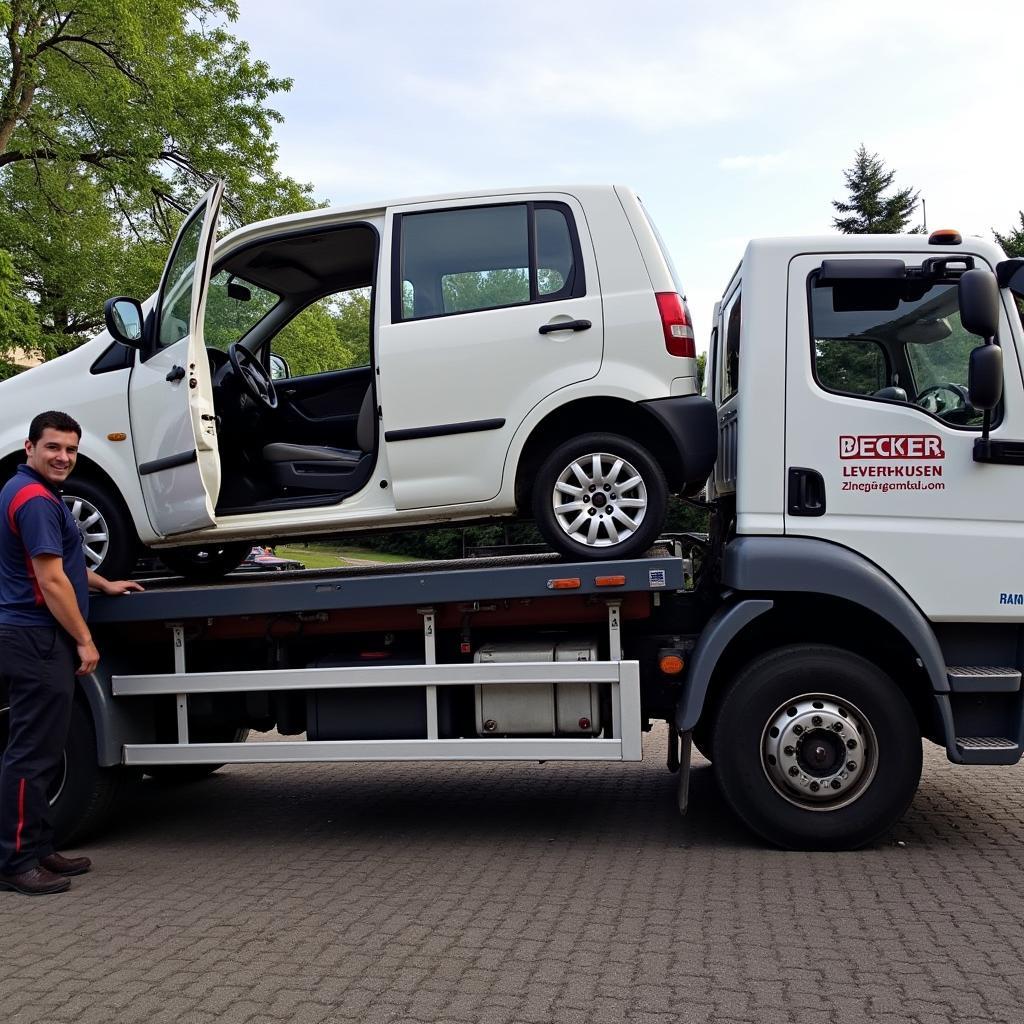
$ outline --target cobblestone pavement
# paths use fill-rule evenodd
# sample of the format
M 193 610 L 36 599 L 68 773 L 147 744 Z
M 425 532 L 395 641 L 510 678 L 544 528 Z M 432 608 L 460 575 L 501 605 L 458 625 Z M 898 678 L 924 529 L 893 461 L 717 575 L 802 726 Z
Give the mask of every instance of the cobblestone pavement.
M 97 866 L 64 896 L 35 899 L 0 893 L 0 1019 L 9 1024 L 40 1022 L 179 1024 L 347 1021 L 641 1024 L 680 1022 L 1015 1022 L 1024 1019 L 1024 768 L 958 768 L 929 746 L 921 790 L 905 820 L 873 848 L 845 855 L 788 853 L 764 848 L 722 808 L 706 761 L 695 762 L 690 816 L 681 822 L 674 811 L 673 777 L 664 772 L 662 737 L 654 735 L 640 765 L 371 765 L 231 767 L 204 782 L 173 790 L 144 783 L 125 806 L 119 825 L 88 849 Z

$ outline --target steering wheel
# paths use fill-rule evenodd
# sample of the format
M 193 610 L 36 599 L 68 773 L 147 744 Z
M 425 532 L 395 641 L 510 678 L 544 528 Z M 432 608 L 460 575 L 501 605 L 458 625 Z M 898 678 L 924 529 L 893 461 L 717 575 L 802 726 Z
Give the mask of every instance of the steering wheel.
M 276 409 L 278 405 L 277 393 L 272 379 L 268 371 L 253 353 L 238 343 L 233 343 L 228 350 L 228 355 L 233 371 L 241 381 L 246 392 L 258 403 L 271 410 Z
M 914 403 L 927 411 L 937 415 L 953 412 L 970 407 L 970 403 L 967 388 L 962 385 L 951 383 L 944 383 L 931 386 L 926 388 L 917 395 Z M 951 393 L 954 400 L 950 402 L 942 397 L 943 393 Z

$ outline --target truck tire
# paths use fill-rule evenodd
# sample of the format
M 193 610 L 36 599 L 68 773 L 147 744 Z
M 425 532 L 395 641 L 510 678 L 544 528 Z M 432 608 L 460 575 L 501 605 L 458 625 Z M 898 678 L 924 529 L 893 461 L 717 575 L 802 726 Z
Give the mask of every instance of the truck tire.
M 119 766 L 107 768 L 97 765 L 95 733 L 90 715 L 86 707 L 77 698 L 73 704 L 69 733 L 63 759 L 49 790 L 52 818 L 57 846 L 64 846 L 79 842 L 99 832 L 109 820 L 123 787 L 133 776 L 130 770 Z M 6 746 L 8 737 L 7 694 L 0 692 L 0 754 Z
M 728 687 L 719 705 L 712 737 L 715 776 L 725 800 L 746 825 L 768 841 L 785 848 L 816 850 L 853 849 L 867 844 L 889 829 L 906 811 L 918 786 L 922 764 L 921 732 L 910 704 L 895 683 L 875 664 L 840 648 L 812 645 L 793 645 L 764 654 L 742 669 Z
M 79 526 L 82 536 L 87 568 L 109 579 L 121 579 L 130 576 L 140 549 L 138 538 L 129 513 L 119 495 L 110 487 L 95 482 L 89 477 L 77 478 L 72 474 L 63 490 L 62 497 Z
M 668 492 L 665 475 L 653 456 L 638 443 L 617 434 L 596 432 L 573 438 L 560 445 L 541 463 L 533 490 L 533 511 L 537 526 L 547 543 L 571 560 L 588 560 L 627 558 L 643 554 L 657 540 L 665 520 Z
M 163 549 L 157 551 L 157 555 L 167 568 L 189 580 L 202 581 L 210 581 L 220 578 L 238 567 L 243 562 L 253 545 L 250 541 L 228 542 L 217 545 Z

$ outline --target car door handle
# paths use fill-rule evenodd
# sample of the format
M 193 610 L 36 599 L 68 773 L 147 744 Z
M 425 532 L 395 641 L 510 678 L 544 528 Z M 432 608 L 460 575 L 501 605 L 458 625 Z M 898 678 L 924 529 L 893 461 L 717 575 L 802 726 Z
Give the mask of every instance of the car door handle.
M 580 331 L 592 328 L 592 322 L 584 319 L 543 324 L 539 329 L 539 334 L 545 334 L 562 331 Z
M 176 365 L 168 372 L 165 378 L 168 382 L 174 383 L 184 378 L 186 374 L 184 367 Z

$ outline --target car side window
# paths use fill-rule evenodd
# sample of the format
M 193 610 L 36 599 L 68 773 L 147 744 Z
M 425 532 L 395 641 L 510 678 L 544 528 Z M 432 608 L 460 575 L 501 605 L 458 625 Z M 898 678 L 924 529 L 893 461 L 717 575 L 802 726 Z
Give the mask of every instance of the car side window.
M 559 203 L 520 203 L 406 214 L 397 218 L 398 273 L 393 301 L 393 320 L 413 320 L 574 297 L 585 293 L 578 241 L 568 207 Z
M 195 262 L 204 223 L 203 211 L 198 211 L 181 234 L 175 254 L 167 271 L 157 333 L 157 345 L 162 348 L 173 345 L 188 334 L 191 309 Z
M 310 304 L 289 321 L 271 340 L 271 352 L 287 361 L 290 376 L 303 376 L 366 366 L 370 364 L 371 309 L 371 289 L 367 287 L 335 293 Z
M 964 329 L 960 321 L 956 281 L 909 279 L 905 281 L 858 279 L 821 286 L 812 274 L 810 282 L 810 302 L 813 370 L 818 384 L 826 390 L 855 397 L 892 401 L 913 405 L 953 426 L 975 428 L 982 424 L 982 413 L 970 405 L 967 386 L 970 354 L 979 340 Z

